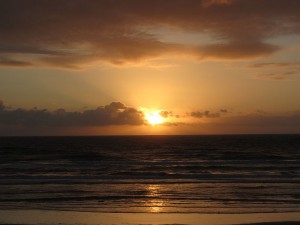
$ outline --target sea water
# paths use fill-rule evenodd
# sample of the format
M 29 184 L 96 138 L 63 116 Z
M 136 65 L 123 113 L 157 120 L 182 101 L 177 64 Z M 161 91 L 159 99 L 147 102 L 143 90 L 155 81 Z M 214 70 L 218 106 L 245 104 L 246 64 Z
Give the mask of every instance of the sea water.
M 122 213 L 234 213 L 300 212 L 300 135 L 228 135 L 202 136 L 112 136 L 90 137 L 0 137 L 0 210 L 30 209 L 84 211 L 89 212 Z

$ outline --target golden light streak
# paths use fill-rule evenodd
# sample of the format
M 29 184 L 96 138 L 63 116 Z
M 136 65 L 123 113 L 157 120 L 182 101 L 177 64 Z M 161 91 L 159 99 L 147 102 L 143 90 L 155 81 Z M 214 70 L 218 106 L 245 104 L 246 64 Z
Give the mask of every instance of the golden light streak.
M 151 184 L 148 186 L 149 196 L 154 198 L 147 203 L 147 204 L 150 208 L 149 207 L 150 212 L 154 213 L 158 213 L 162 211 L 162 210 L 165 205 L 165 201 L 161 199 L 160 198 L 160 187 L 159 185 Z

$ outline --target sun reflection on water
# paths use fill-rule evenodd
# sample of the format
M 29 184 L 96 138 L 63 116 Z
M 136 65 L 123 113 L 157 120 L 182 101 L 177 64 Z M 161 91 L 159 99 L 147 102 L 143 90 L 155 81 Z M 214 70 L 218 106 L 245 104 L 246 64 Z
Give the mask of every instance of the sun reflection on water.
M 149 211 L 154 213 L 158 213 L 162 211 L 162 209 L 165 205 L 165 201 L 161 199 L 160 188 L 160 186 L 156 184 L 151 184 L 147 186 L 148 194 L 148 195 L 151 199 L 147 202 L 147 206 L 149 207 Z

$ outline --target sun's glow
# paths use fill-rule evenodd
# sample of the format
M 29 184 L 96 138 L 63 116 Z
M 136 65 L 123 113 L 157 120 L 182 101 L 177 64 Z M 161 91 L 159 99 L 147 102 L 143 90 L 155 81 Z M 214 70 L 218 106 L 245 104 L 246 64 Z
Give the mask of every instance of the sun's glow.
M 145 117 L 149 124 L 154 125 L 162 124 L 164 121 L 164 116 L 163 118 L 160 114 L 160 111 L 150 111 L 152 112 L 147 112 L 145 113 Z

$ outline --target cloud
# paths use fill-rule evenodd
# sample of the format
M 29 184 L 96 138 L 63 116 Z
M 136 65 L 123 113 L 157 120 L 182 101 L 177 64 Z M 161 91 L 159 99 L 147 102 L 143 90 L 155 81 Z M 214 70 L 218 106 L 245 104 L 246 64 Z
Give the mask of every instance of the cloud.
M 163 117 L 166 118 L 172 117 L 179 118 L 179 115 L 173 115 L 175 114 L 171 111 L 169 111 L 163 110 L 162 112 L 161 110 L 159 114 Z
M 232 4 L 234 0 L 203 0 L 202 2 L 202 6 L 205 7 L 207 7 L 215 5 L 225 5 Z
M 202 111 L 194 111 L 187 114 L 190 116 L 196 118 L 218 118 L 228 113 L 228 110 L 224 109 L 222 109 L 217 112 L 212 112 L 208 110 Z
M 233 59 L 237 59 L 252 58 L 264 56 L 269 55 L 279 50 L 279 47 L 265 43 L 260 42 L 242 41 L 238 41 L 236 42 L 226 43 L 221 44 L 209 45 L 201 48 L 200 46 L 199 51 L 199 57 L 202 58 Z
M 229 111 L 225 109 L 220 110 L 215 112 L 205 111 L 198 111 L 190 112 L 188 116 L 199 119 L 199 121 L 193 121 L 180 124 L 182 129 L 189 133 L 193 133 L 197 134 L 201 133 L 208 134 L 245 134 L 250 133 L 254 134 L 265 133 L 300 133 L 300 111 L 289 112 L 274 114 L 275 113 L 270 113 L 260 110 L 254 113 L 242 113 L 236 114 Z M 200 119 L 204 118 L 203 119 L 207 118 L 212 120 L 205 120 L 205 122 Z
M 286 72 L 276 73 L 260 74 L 255 76 L 254 78 L 260 80 L 275 80 L 279 81 L 281 80 L 285 80 L 291 77 L 292 76 L 299 76 L 300 74 L 300 72 L 298 71 L 290 71 Z
M 295 112 L 290 113 L 283 115 L 273 115 L 266 113 L 259 113 L 244 115 L 228 117 L 223 117 L 225 118 L 214 125 L 217 127 L 221 127 L 225 130 L 239 130 L 245 133 L 300 133 L 300 111 Z
M 300 74 L 300 62 L 266 62 L 264 63 L 256 63 L 249 65 L 250 68 L 255 69 L 259 69 L 259 74 L 258 74 L 253 77 L 254 79 L 267 80 L 275 80 L 279 81 L 281 80 L 285 80 L 293 76 L 299 76 Z
M 4 66 L 17 67 L 23 67 L 32 66 L 34 65 L 30 62 L 22 61 L 17 60 L 4 57 L 0 57 L 0 66 Z
M 226 59 L 235 59 L 259 57 L 274 53 L 281 48 L 267 42 L 269 38 L 289 34 L 300 34 L 299 13 L 300 1 L 296 0 L 245 0 L 241 1 L 219 0 L 205 0 L 201 1 L 185 0 L 162 1 L 158 0 L 104 0 L 100 1 L 86 0 L 12 0 L 10 1 L 1 1 L 0 14 L 0 59 L 0 66 L 18 66 L 41 65 L 78 68 L 87 64 L 98 62 L 108 62 L 120 65 L 127 63 L 141 61 L 170 54 L 189 55 L 199 59 L 209 58 Z M 200 40 L 198 45 L 181 44 L 162 41 L 160 37 L 150 32 L 149 27 L 173 28 L 185 32 L 210 34 L 212 43 L 203 46 Z
M 0 135 L 82 135 L 87 134 L 91 135 L 104 134 L 138 134 L 150 132 L 152 131 L 144 117 L 143 112 L 137 108 L 133 107 L 129 107 L 120 102 L 113 102 L 107 105 L 81 112 L 75 111 L 70 112 L 63 109 L 58 109 L 54 111 L 50 111 L 46 109 L 38 109 L 34 108 L 29 110 L 20 108 L 16 109 L 12 109 L 0 101 Z M 163 130 L 169 129 L 173 133 L 184 134 L 237 133 L 300 133 L 300 111 L 290 112 L 290 113 L 274 115 L 266 112 L 258 111 L 252 114 L 234 114 L 225 109 L 222 109 L 215 112 L 207 111 L 194 111 L 189 113 L 185 116 L 178 116 L 170 111 L 161 111 L 161 115 L 168 119 L 160 128 Z M 134 129 L 136 133 L 131 133 Z M 201 118 L 206 119 L 208 120 L 201 120 Z
M 296 67 L 300 66 L 300 62 L 280 62 L 282 63 L 276 62 L 269 62 L 267 63 L 259 63 L 251 64 L 250 67 L 255 68 L 271 68 L 269 67 L 273 68 L 288 67 Z
M 64 109 L 59 109 L 55 111 L 51 112 L 46 109 L 35 109 L 29 110 L 18 108 L 19 109 L 10 110 L 6 109 L 6 108 L 2 101 L 0 101 L 0 125 L 11 126 L 18 126 L 30 128 L 35 127 L 74 127 L 97 126 L 122 125 L 140 125 L 145 124 L 144 117 L 143 113 L 137 109 L 132 107 L 126 107 L 123 103 L 117 102 L 113 102 L 107 105 L 90 110 L 86 110 L 82 112 L 68 112 Z
M 300 111 L 296 111 L 294 112 L 285 113 L 279 114 L 271 114 L 266 112 L 262 113 L 262 112 L 243 114 L 233 114 L 226 116 L 215 117 L 214 119 L 204 122 L 201 121 L 197 122 L 181 124 L 180 128 L 177 131 L 182 133 L 185 132 L 189 134 L 252 134 L 289 133 L 287 134 L 295 133 L 300 134 Z

